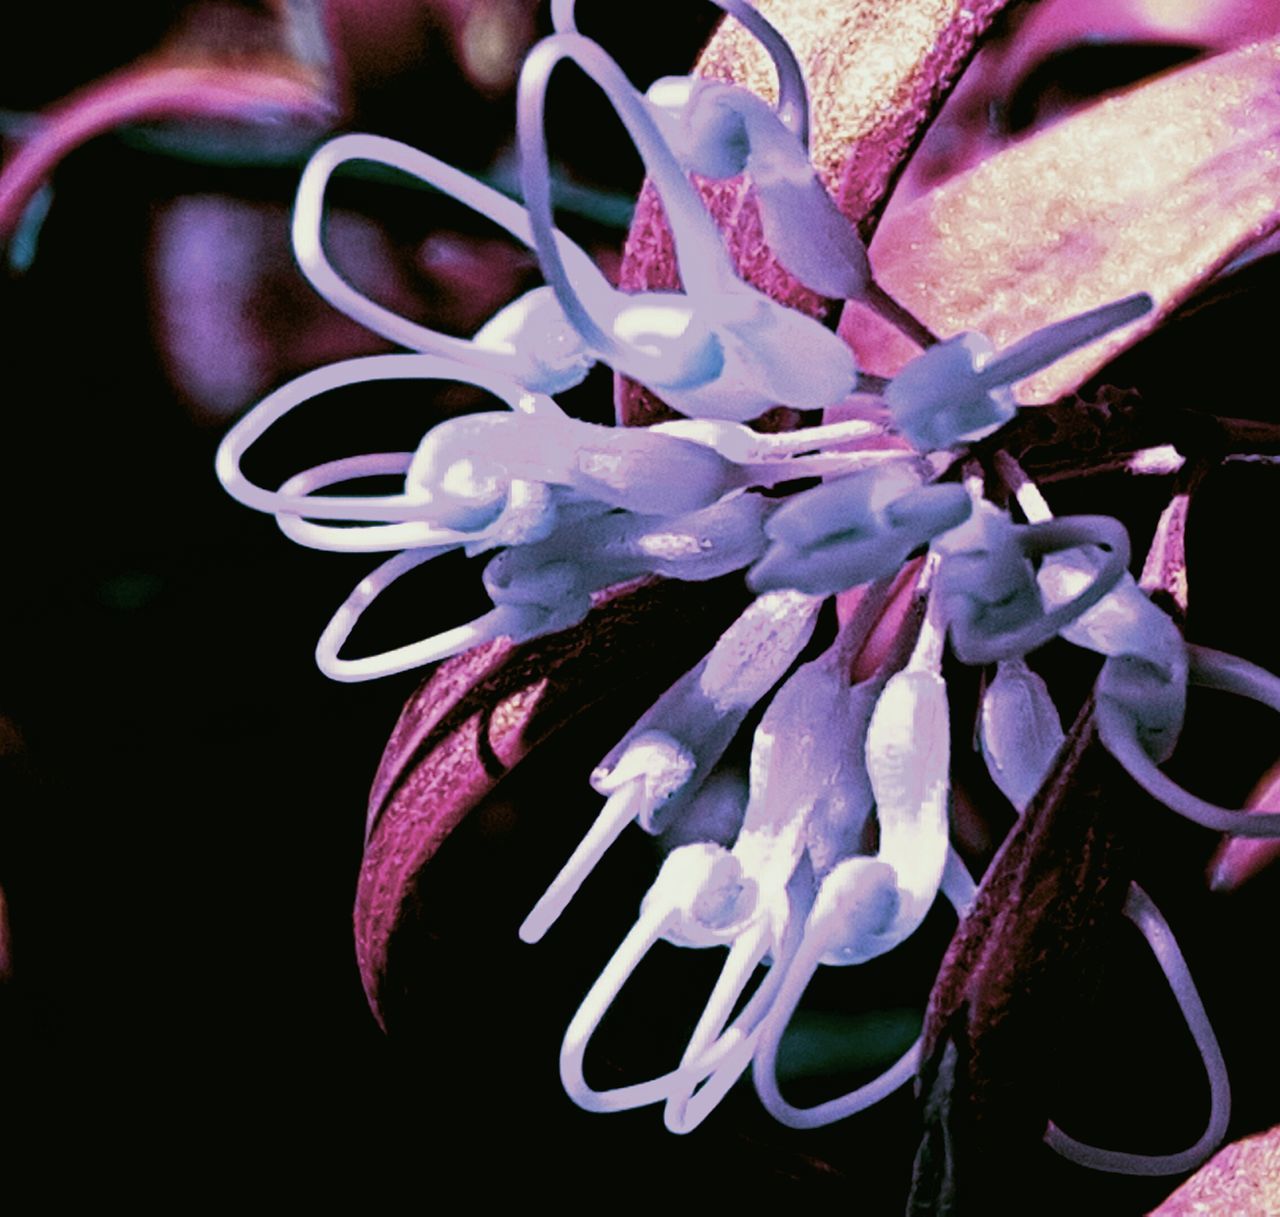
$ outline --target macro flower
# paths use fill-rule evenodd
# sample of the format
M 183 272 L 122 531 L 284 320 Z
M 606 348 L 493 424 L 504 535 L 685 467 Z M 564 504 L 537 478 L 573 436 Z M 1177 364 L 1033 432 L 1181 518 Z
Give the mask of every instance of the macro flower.
M 642 93 L 600 45 L 577 31 L 573 2 L 556 0 L 551 34 L 527 56 L 517 92 L 522 205 L 424 153 L 378 136 L 345 135 L 319 149 L 304 174 L 294 215 L 294 247 L 304 272 L 331 303 L 408 353 L 369 356 L 309 372 L 272 393 L 231 428 L 218 453 L 218 477 L 239 502 L 274 515 L 288 537 L 313 549 L 388 554 L 339 607 L 316 647 L 320 668 L 338 680 L 361 680 L 561 634 L 605 612 L 621 588 L 657 578 L 708 586 L 742 576 L 750 593 L 697 662 L 675 679 L 589 775 L 604 806 L 518 930 L 528 944 L 547 935 L 613 842 L 637 828 L 669 845 L 635 918 L 570 1020 L 559 1055 L 564 1090 L 580 1107 L 603 1112 L 660 1104 L 672 1132 L 694 1130 L 747 1070 L 768 1113 L 791 1127 L 814 1128 L 858 1113 L 920 1074 L 928 1098 L 953 1030 L 943 1026 L 946 982 L 919 1041 L 875 1080 L 811 1107 L 795 1107 L 780 1092 L 776 1065 L 785 1033 L 819 969 L 865 965 L 908 942 L 942 894 L 962 920 L 954 957 L 976 942 L 1004 873 L 998 861 L 980 887 L 952 840 L 958 669 L 995 667 L 981 699 L 977 740 L 993 783 L 1023 817 L 1009 839 L 1018 846 L 1048 820 L 1083 767 L 1113 762 L 1157 802 L 1205 826 L 1245 836 L 1280 836 L 1280 815 L 1222 809 L 1189 793 L 1162 772 L 1183 730 L 1188 684 L 1219 688 L 1280 710 L 1280 680 L 1253 664 L 1185 642 L 1177 620 L 1147 593 L 1167 592 L 1160 530 L 1139 582 L 1130 573 L 1130 531 L 1107 514 L 1053 516 L 1014 440 L 1038 413 L 1026 385 L 1068 387 L 1172 306 L 1172 293 L 1135 283 L 1099 301 L 1097 283 L 1042 291 L 1057 263 L 1027 273 L 1032 308 L 1000 316 L 1020 284 L 990 300 L 991 332 L 937 323 L 895 288 L 919 256 L 897 220 L 895 278 L 886 281 L 815 167 L 804 70 L 780 32 L 740 0 L 717 0 L 769 57 L 778 83 L 774 105 L 735 83 L 668 77 Z M 546 283 L 509 304 L 468 339 L 434 332 L 362 296 L 330 263 L 324 244 L 325 187 L 347 160 L 370 161 L 416 177 L 490 218 L 535 253 Z M 652 210 L 667 224 L 675 283 L 613 285 L 580 246 L 554 226 L 544 100 L 554 69 L 568 60 L 605 94 L 646 166 Z M 328 390 L 392 379 L 473 384 L 503 405 L 436 423 L 413 451 L 358 454 L 300 470 L 275 490 L 244 472 L 254 443 Z M 653 1078 L 600 1090 L 587 1081 L 587 1048 L 623 988 L 659 942 L 727 953 L 681 1055 Z M 1051 1123 L 1040 1130 L 1051 1149 L 1110 1172 L 1180 1173 L 1205 1160 L 1225 1134 L 1229 1108 L 1223 1057 L 1169 925 L 1142 887 L 1129 883 L 1120 909 L 1152 946 L 1207 1068 L 1212 1104 L 1205 1132 L 1187 1151 L 1156 1156 L 1086 1146 Z M 363 613 L 405 574 L 452 551 L 486 559 L 482 582 L 491 606 L 471 621 L 360 659 L 342 654 Z M 681 417 L 625 429 L 574 418 L 555 401 L 600 362 Z M 748 184 L 768 262 L 768 292 L 743 277 L 694 178 Z M 1059 642 L 1103 657 L 1094 695 L 1065 733 L 1053 691 L 1027 657 Z M 831 300 L 851 303 L 869 327 L 863 349 L 907 351 L 897 367 L 868 371 L 855 334 L 848 345 L 817 317 Z M 958 64 L 1000 5 L 947 17 L 936 32 Z M 802 413 L 798 425 L 770 433 L 748 425 L 778 405 Z M 937 66 L 912 119 L 922 124 L 951 70 Z M 1274 47 L 1243 61 L 1242 75 L 1274 79 Z M 1132 471 L 1166 468 L 1146 442 L 1127 453 Z M 910 139 L 902 135 L 874 169 L 886 184 Z M 332 492 L 372 479 L 393 480 L 394 493 Z M 921 201 L 922 210 L 955 202 L 942 191 Z M 948 1170 L 924 1156 L 919 1179 Z M 843 609 L 833 628 L 823 607 L 839 598 Z M 746 777 L 731 750 L 749 743 Z

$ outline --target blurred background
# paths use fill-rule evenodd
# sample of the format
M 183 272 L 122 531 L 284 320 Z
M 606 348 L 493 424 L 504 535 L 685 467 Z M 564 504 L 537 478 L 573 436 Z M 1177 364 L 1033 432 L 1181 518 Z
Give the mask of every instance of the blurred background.
M 336 129 L 369 130 L 403 139 L 504 188 L 514 185 L 512 88 L 523 51 L 550 27 L 536 0 L 371 0 L 139 3 L 123 6 L 11 5 L 0 41 L 0 119 L 9 171 L 26 156 L 32 188 L 0 193 L 5 420 L 0 483 L 10 564 L 0 598 L 0 874 L 7 906 L 0 1021 L 6 1116 L 40 1142 L 88 1147 L 107 1173 L 144 1184 L 198 1168 L 211 1188 L 260 1159 L 290 1191 L 354 1172 L 371 1198 L 392 1178 L 491 1187 L 622 1187 L 638 1171 L 804 1182 L 885 1213 L 900 1212 L 914 1146 L 915 1113 L 904 1094 L 850 1130 L 779 1131 L 740 1094 L 694 1138 L 669 1138 L 653 1109 L 606 1118 L 580 1114 L 559 1091 L 555 1054 L 565 1022 L 644 883 L 554 945 L 520 948 L 513 928 L 573 836 L 564 826 L 545 834 L 524 813 L 591 808 L 584 770 L 611 742 L 605 721 L 570 754 L 543 758 L 441 851 L 439 885 L 425 895 L 421 934 L 441 951 L 440 973 L 388 1039 L 370 1018 L 355 967 L 350 920 L 370 779 L 415 674 L 365 685 L 331 685 L 312 665 L 313 640 L 372 560 L 303 551 L 222 492 L 213 475 L 213 451 L 230 420 L 274 386 L 307 368 L 385 346 L 317 298 L 294 267 L 286 230 L 296 179 L 309 151 Z M 1155 72 L 1280 26 L 1271 4 L 1138 4 L 1018 6 L 926 142 L 902 189 L 916 194 L 1006 143 Z M 465 334 L 538 279 L 532 258 L 460 206 L 404 181 L 367 172 L 335 184 L 329 238 L 335 262 L 377 300 L 438 328 Z M 554 95 L 552 148 L 565 227 L 615 269 L 641 169 L 600 98 L 568 81 Z M 261 481 L 346 452 L 410 447 L 433 420 L 477 404 L 462 390 L 385 385 L 369 396 L 334 395 L 259 456 Z M 718 16 L 711 4 L 653 0 L 641 7 L 583 3 L 581 20 L 640 82 L 688 68 Z M 1268 876 L 1222 913 L 1196 907 L 1206 990 L 1218 986 L 1228 1062 L 1247 1076 L 1252 1022 L 1239 972 L 1264 966 L 1265 943 L 1239 938 L 1273 914 L 1278 884 Z M 859 1040 L 886 1058 L 910 1041 L 950 923 L 937 915 L 897 963 L 868 978 Z M 441 564 L 363 628 L 356 647 L 385 647 L 472 615 L 479 583 L 463 561 Z M 1270 492 L 1247 479 L 1217 493 L 1206 579 L 1230 579 L 1250 558 L 1249 541 L 1228 524 Z M 1061 1173 L 1061 1187 L 1103 1212 L 1142 1212 L 1165 1186 Z M 1139 1108 L 1199 1070 L 1188 1049 L 1134 1065 Z M 1261 598 L 1241 599 L 1204 628 L 1266 640 L 1272 625 Z M 609 377 L 596 374 L 565 403 L 585 417 L 611 418 Z M 1240 1078 L 1241 1130 L 1266 1123 L 1269 1076 Z M 652 1000 L 655 1055 L 680 1031 L 661 996 Z M 1147 1039 L 1140 1019 L 1113 1050 L 1120 1061 Z M 1242 343 L 1239 302 L 1221 323 L 1220 341 Z M 1197 1133 L 1198 1098 L 1170 1134 Z M 839 1065 L 852 1074 L 878 1062 L 853 1056 Z M 638 877 L 653 860 L 637 849 L 630 863 Z

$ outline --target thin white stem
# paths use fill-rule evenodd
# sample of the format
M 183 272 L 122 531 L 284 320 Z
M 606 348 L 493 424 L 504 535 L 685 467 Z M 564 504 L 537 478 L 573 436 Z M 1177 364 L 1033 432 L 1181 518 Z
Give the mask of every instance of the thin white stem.
M 1071 1161 L 1096 1170 L 1135 1175 L 1159 1176 L 1183 1173 L 1195 1169 L 1213 1153 L 1225 1137 L 1230 1118 L 1230 1089 L 1226 1066 L 1217 1039 L 1186 962 L 1169 925 L 1150 897 L 1136 884 L 1130 884 L 1123 913 L 1137 927 L 1147 941 L 1173 993 L 1205 1066 L 1210 1092 L 1210 1112 L 1205 1132 L 1191 1147 L 1177 1154 L 1147 1155 L 1108 1150 L 1077 1141 L 1050 1122 L 1044 1140 L 1051 1148 Z
M 315 524 L 295 514 L 279 513 L 275 518 L 282 532 L 297 543 L 311 548 L 335 552 L 360 553 L 386 552 L 433 547 L 454 547 L 476 542 L 477 536 L 434 527 L 422 520 L 360 527 L 340 527 Z M 403 476 L 411 465 L 413 453 L 367 453 L 318 465 L 293 476 L 281 487 L 280 494 L 288 496 L 306 496 L 331 485 L 377 476 Z
M 519 938 L 526 943 L 534 943 L 540 940 L 555 922 L 607 850 L 624 830 L 653 800 L 647 797 L 645 777 L 639 775 L 611 794 L 598 816 L 555 878 L 519 927 Z
M 554 69 L 563 59 L 571 59 L 607 96 L 640 153 L 646 169 L 659 190 L 674 237 L 682 281 L 691 296 L 715 292 L 738 282 L 718 230 L 661 134 L 645 102 L 615 62 L 597 44 L 575 33 L 562 33 L 547 37 L 528 54 L 521 74 L 518 101 L 518 135 L 521 158 L 521 178 L 534 243 L 544 273 L 571 322 L 589 345 L 605 356 L 636 355 L 625 350 L 581 296 L 582 283 L 566 266 L 554 238 L 545 116 L 546 92 Z
M 291 236 L 299 264 L 313 287 L 332 305 L 373 332 L 411 350 L 450 357 L 517 377 L 524 366 L 519 355 L 477 347 L 471 340 L 445 334 L 402 317 L 358 292 L 334 268 L 323 245 L 324 193 L 334 172 L 349 161 L 364 161 L 392 167 L 447 194 L 499 225 L 526 246 L 533 246 L 533 232 L 525 209 L 504 195 L 433 156 L 393 139 L 367 134 L 346 134 L 328 142 L 314 154 L 304 171 L 296 197 Z M 596 280 L 597 288 L 609 286 L 588 255 L 564 235 L 554 230 L 550 238 L 560 257 L 572 264 L 572 273 L 578 282 Z
M 1136 294 L 1069 318 L 1038 330 L 995 356 L 976 376 L 977 384 L 990 387 L 1013 384 L 1051 365 L 1072 352 L 1149 313 L 1154 305 L 1151 297 L 1145 294 Z
M 904 1055 L 874 1080 L 846 1094 L 808 1108 L 795 1107 L 783 1098 L 777 1082 L 777 1055 L 782 1037 L 825 953 L 838 937 L 837 927 L 830 926 L 827 933 L 806 933 L 799 950 L 787 966 L 786 973 L 768 1016 L 762 1024 L 753 1064 L 754 1084 L 762 1103 L 773 1117 L 789 1127 L 800 1129 L 817 1128 L 849 1117 L 868 1108 L 906 1084 L 913 1077 L 919 1062 L 920 1040 L 916 1041 Z
M 855 419 L 779 433 L 759 433 L 744 424 L 718 419 L 681 419 L 655 425 L 652 430 L 708 446 L 734 463 L 754 464 L 830 450 L 841 444 L 877 437 L 886 433 L 883 422 Z
M 332 496 L 271 491 L 255 483 L 244 474 L 241 464 L 247 452 L 267 430 L 298 407 L 329 391 L 362 383 L 404 379 L 460 382 L 474 385 L 497 396 L 512 409 L 526 412 L 548 408 L 540 403 L 531 407 L 528 391 L 501 374 L 432 354 L 385 354 L 350 359 L 307 372 L 275 390 L 249 412 L 227 433 L 217 450 L 215 472 L 230 495 L 246 505 L 261 511 L 298 515 L 308 518 L 387 523 L 420 520 L 428 514 L 424 501 L 403 495 L 375 496 Z
M 807 149 L 809 140 L 809 110 L 807 90 L 802 69 L 791 48 L 781 33 L 750 4 L 742 0 L 711 0 L 714 4 L 737 19 L 762 45 L 773 62 L 778 81 L 778 99 L 776 111 L 780 120 Z M 552 0 L 551 15 L 554 30 L 558 33 L 576 33 L 576 0 Z
M 751 485 L 765 487 L 796 479 L 814 477 L 831 477 L 854 473 L 894 463 L 915 463 L 915 455 L 896 450 L 887 449 L 856 452 L 825 452 L 811 455 L 790 457 L 785 460 L 757 463 L 746 467 Z
M 344 682 L 358 682 L 391 675 L 445 659 L 499 637 L 518 633 L 525 622 L 520 606 L 500 606 L 469 623 L 443 631 L 429 638 L 374 655 L 355 659 L 342 659 L 339 653 L 363 613 L 381 593 L 406 573 L 446 551 L 440 549 L 424 549 L 398 554 L 382 564 L 362 580 L 339 608 L 323 632 L 316 648 L 316 661 L 321 670 L 332 679 Z
M 601 1112 L 624 1110 L 663 1101 L 681 1076 L 678 1070 L 647 1081 L 603 1091 L 592 1089 L 585 1080 L 583 1062 L 590 1039 L 623 987 L 652 947 L 679 918 L 679 907 L 654 884 L 647 906 L 591 988 L 567 1029 L 560 1054 L 560 1075 L 566 1092 L 575 1103 L 587 1110 Z

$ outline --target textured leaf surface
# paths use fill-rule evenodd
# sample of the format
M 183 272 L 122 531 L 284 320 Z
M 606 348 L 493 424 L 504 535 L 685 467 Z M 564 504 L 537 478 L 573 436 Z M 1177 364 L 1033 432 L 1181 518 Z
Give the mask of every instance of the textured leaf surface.
M 1280 1126 L 1227 1146 L 1153 1212 L 1150 1217 L 1270 1217 L 1280 1211 Z
M 880 282 L 941 334 L 978 329 L 1002 347 L 1054 321 L 1140 291 L 1151 293 L 1157 305 L 1148 316 L 1022 382 L 1018 396 L 1025 402 L 1045 402 L 1071 391 L 1137 338 L 1155 328 L 1198 287 L 1250 244 L 1280 224 L 1280 162 L 1274 154 L 1280 135 L 1280 40 L 1214 57 L 1099 104 L 1005 150 L 886 219 L 877 232 L 871 258 Z M 888 374 L 909 350 L 900 342 L 873 349 L 857 340 L 865 315 L 859 310 L 843 329 L 872 370 Z
M 587 712 L 607 714 L 622 730 L 672 681 L 704 653 L 741 608 L 745 599 L 739 579 L 710 583 L 652 583 L 611 596 L 576 628 L 518 646 L 499 640 L 441 664 L 408 702 L 387 746 L 372 788 L 366 842 L 355 906 L 357 956 L 367 996 L 381 1022 L 390 943 L 413 901 L 423 869 L 459 822 L 534 747 L 545 742 Z M 586 771 L 572 779 L 585 782 Z

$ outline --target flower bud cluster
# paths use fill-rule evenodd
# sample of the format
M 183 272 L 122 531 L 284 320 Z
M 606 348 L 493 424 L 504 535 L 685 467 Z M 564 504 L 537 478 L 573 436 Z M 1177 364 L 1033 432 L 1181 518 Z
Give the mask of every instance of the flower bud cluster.
M 891 950 L 918 929 L 940 892 L 963 913 L 974 885 L 949 843 L 951 713 L 941 667 L 947 642 L 959 662 L 1000 665 L 983 707 L 983 748 L 998 786 L 1021 808 L 1040 784 L 1063 737 L 1048 689 L 1023 660 L 1056 636 L 1107 656 L 1099 694 L 1104 739 L 1152 783 L 1180 732 L 1187 676 L 1277 703 L 1274 683 L 1184 645 L 1176 627 L 1132 582 L 1126 530 L 1107 517 L 1015 519 L 974 488 L 943 477 L 969 442 L 991 434 L 1016 414 L 1015 383 L 1149 311 L 1151 299 L 1138 295 L 1046 327 L 1001 352 L 978 333 L 937 341 L 917 322 L 904 329 L 923 349 L 886 385 L 860 380 L 850 350 L 824 325 L 767 297 L 741 279 L 690 176 L 750 178 L 774 256 L 802 284 L 827 297 L 861 300 L 895 322 L 909 315 L 878 288 L 862 243 L 822 187 L 809 162 L 803 75 L 781 36 L 742 0 L 718 0 L 767 46 L 782 85 L 776 108 L 735 85 L 669 77 L 642 93 L 599 45 L 576 31 L 572 0 L 555 0 L 553 33 L 530 52 L 519 87 L 522 206 L 424 153 L 376 136 L 344 135 L 316 152 L 299 189 L 293 240 L 303 272 L 336 307 L 407 350 L 313 371 L 271 394 L 231 429 L 218 455 L 218 475 L 237 500 L 275 516 L 289 537 L 319 549 L 392 554 L 352 592 L 320 639 L 320 666 L 337 679 L 361 680 L 433 662 L 499 636 L 523 641 L 580 623 L 602 590 L 645 575 L 699 581 L 742 570 L 757 597 L 703 660 L 656 702 L 591 776 L 605 807 L 519 931 L 531 943 L 547 933 L 612 842 L 631 824 L 671 839 L 678 825 L 715 824 L 714 836 L 686 832 L 667 856 L 633 926 L 592 987 L 565 1035 L 560 1070 L 570 1097 L 594 1111 L 661 1103 L 673 1131 L 691 1130 L 749 1067 L 764 1105 L 783 1122 L 806 1127 L 851 1115 L 907 1081 L 917 1060 L 915 1048 L 871 1084 L 807 1110 L 782 1099 L 774 1072 L 780 1040 L 818 967 L 857 965 Z M 507 306 L 469 339 L 432 331 L 361 296 L 330 264 L 323 243 L 324 194 L 333 172 L 349 160 L 372 161 L 414 176 L 483 213 L 536 253 L 546 284 Z M 621 293 L 553 221 L 545 123 L 545 93 L 555 69 L 567 61 L 603 90 L 641 156 L 672 228 L 682 291 Z M 254 484 L 242 469 L 247 450 L 282 418 L 334 388 L 383 379 L 465 382 L 494 395 L 503 407 L 438 423 L 411 452 L 358 455 L 300 472 L 276 490 Z M 659 939 L 692 948 L 726 947 L 727 957 L 682 1057 L 661 1077 L 607 1091 L 592 1090 L 582 1068 L 588 1042 L 623 985 Z M 493 607 L 475 620 L 373 657 L 346 659 L 340 652 L 364 609 L 404 573 L 449 550 L 491 554 L 482 578 Z M 615 429 L 570 418 L 553 399 L 600 362 L 642 383 L 686 418 L 644 430 Z M 849 674 L 904 563 L 926 554 L 914 610 L 891 656 L 861 684 Z M 861 390 L 859 418 L 768 437 L 744 425 L 777 404 L 818 412 Z M 862 606 L 828 650 L 800 665 L 825 598 L 866 585 Z M 752 710 L 768 701 L 753 735 L 747 788 L 721 762 Z M 395 494 L 328 493 L 372 476 L 403 479 Z

